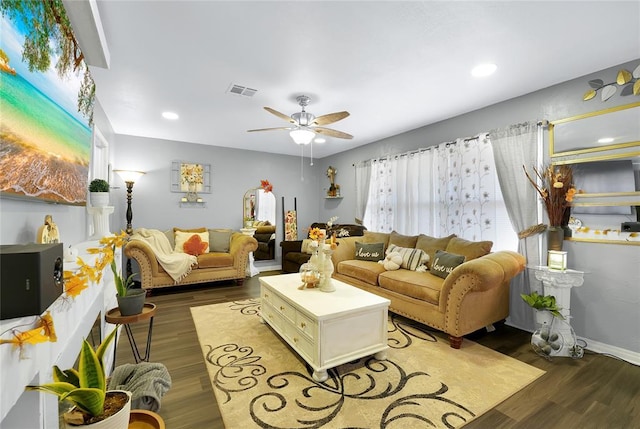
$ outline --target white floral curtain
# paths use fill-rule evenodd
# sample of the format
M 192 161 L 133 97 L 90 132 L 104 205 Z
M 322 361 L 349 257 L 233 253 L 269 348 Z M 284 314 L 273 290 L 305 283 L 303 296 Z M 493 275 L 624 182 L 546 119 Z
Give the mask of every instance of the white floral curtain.
M 394 231 L 413 235 L 422 233 L 434 236 L 445 236 L 453 233 L 470 240 L 496 240 L 496 205 L 502 200 L 496 178 L 492 150 L 486 134 L 472 139 L 460 139 L 452 143 L 443 144 L 415 152 L 377 160 L 372 163 L 372 170 L 369 197 L 364 225 L 370 230 L 386 232 Z
M 458 139 L 455 144 L 448 144 L 436 148 L 437 184 L 436 194 L 438 198 L 438 225 L 437 236 L 444 236 L 455 233 L 459 236 L 473 241 L 484 240 L 495 241 L 496 200 L 502 199 L 497 194 L 496 179 L 492 148 L 487 137 L 484 135 L 473 139 Z

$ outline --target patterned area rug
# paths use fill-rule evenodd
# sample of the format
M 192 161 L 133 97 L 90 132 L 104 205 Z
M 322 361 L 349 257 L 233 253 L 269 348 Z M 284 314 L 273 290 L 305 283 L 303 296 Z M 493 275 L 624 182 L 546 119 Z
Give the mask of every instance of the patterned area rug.
M 226 428 L 383 428 L 387 429 L 424 428 L 458 428 L 495 406 L 542 375 L 543 371 L 465 339 L 460 350 L 451 349 L 443 336 L 434 333 L 424 326 L 390 313 L 389 324 L 389 349 L 386 360 L 380 361 L 367 357 L 329 370 L 329 378 L 322 384 L 313 380 L 308 366 L 270 327 L 260 322 L 260 303 L 257 299 L 191 308 L 192 314 L 210 378 Z

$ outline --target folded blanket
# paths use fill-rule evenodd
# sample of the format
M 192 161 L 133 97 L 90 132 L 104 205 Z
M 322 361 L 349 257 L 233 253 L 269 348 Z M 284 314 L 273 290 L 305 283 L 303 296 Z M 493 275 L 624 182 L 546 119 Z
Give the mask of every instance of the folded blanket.
M 137 364 L 126 364 L 116 367 L 109 381 L 108 386 L 108 390 L 124 390 L 132 393 L 132 398 L 131 409 L 143 409 L 156 412 L 160 409 L 161 399 L 171 386 L 171 378 L 166 367 L 160 363 L 154 363 L 142 362 Z
M 153 229 L 137 228 L 131 236 L 131 240 L 139 240 L 145 242 L 151 248 L 160 264 L 164 269 L 173 279 L 176 284 L 191 272 L 193 266 L 197 264 L 197 257 L 184 253 L 174 252 L 169 241 L 163 232 L 158 230 Z

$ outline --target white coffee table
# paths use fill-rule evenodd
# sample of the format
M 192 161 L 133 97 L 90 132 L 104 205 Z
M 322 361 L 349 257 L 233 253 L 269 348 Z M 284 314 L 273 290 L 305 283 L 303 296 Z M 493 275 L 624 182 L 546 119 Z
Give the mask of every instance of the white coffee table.
M 328 378 L 327 369 L 373 354 L 377 360 L 386 360 L 387 340 L 387 317 L 390 301 L 337 280 L 331 279 L 337 289 L 333 292 L 323 292 L 318 289 L 299 289 L 302 283 L 298 273 L 263 277 L 259 279 L 261 287 L 262 319 L 272 327 L 314 370 L 313 377 L 316 381 L 324 381 Z

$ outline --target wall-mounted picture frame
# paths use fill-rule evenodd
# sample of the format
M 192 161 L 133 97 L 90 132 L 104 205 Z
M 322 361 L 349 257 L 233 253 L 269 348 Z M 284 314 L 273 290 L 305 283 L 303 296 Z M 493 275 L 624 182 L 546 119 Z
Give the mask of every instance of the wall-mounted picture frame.
M 185 193 L 186 192 L 211 193 L 211 164 L 206 164 L 179 160 L 171 162 L 171 186 L 170 188 L 171 192 Z

